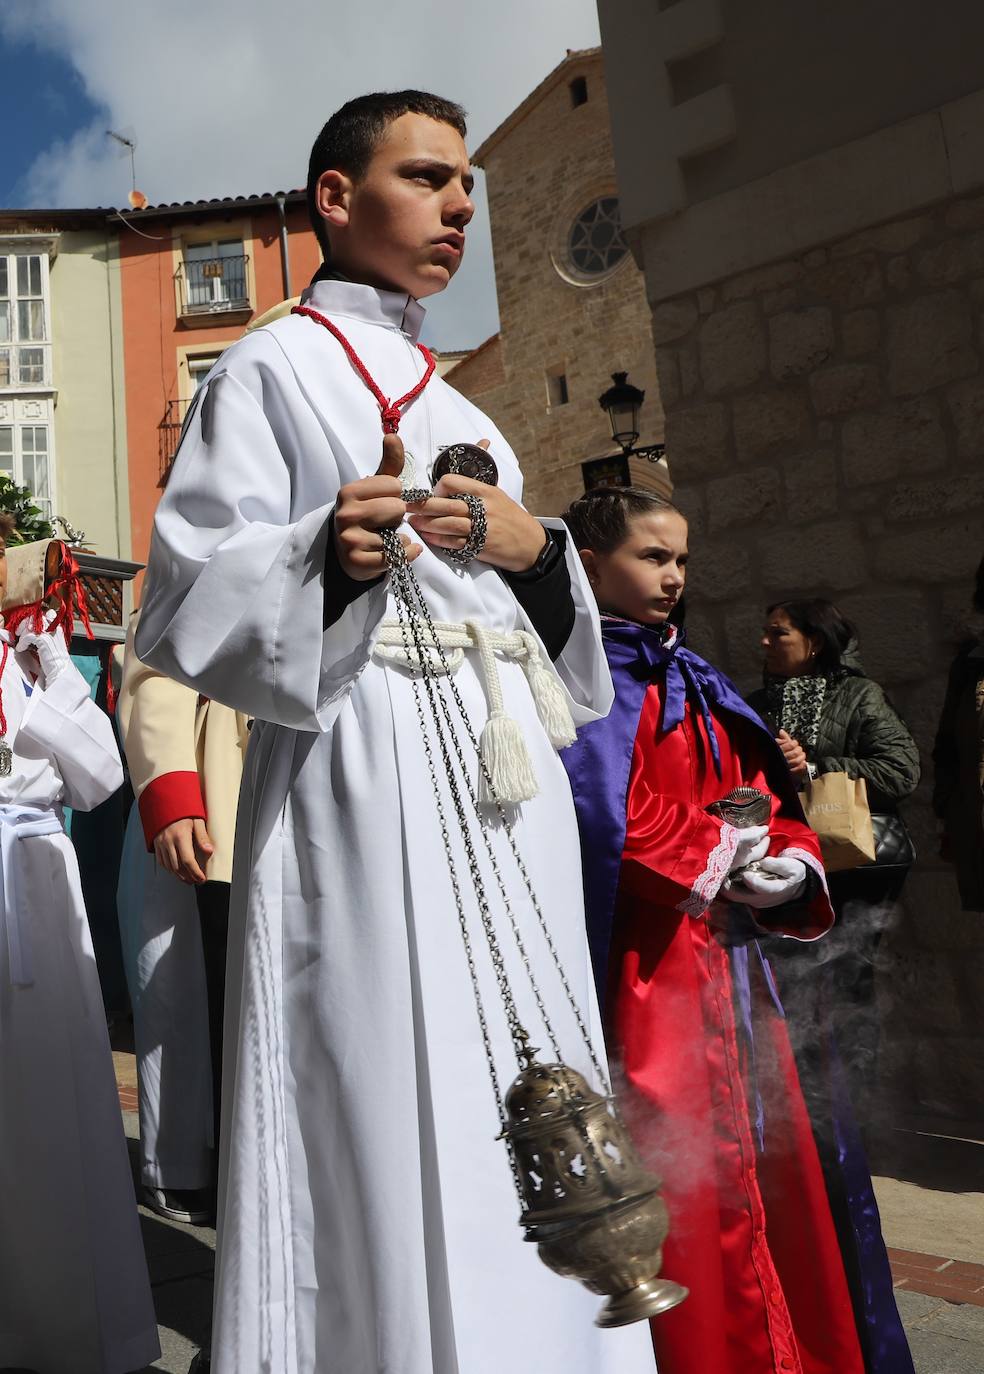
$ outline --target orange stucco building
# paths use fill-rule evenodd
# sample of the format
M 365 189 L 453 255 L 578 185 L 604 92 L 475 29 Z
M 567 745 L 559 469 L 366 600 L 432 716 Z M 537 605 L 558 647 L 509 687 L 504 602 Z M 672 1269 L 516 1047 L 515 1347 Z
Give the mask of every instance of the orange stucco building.
M 118 222 L 125 388 L 126 437 L 132 558 L 145 563 L 161 482 L 173 458 L 184 416 L 198 386 L 223 350 L 242 335 L 249 323 L 307 285 L 322 259 L 307 217 L 303 190 L 288 193 L 154 206 L 122 216 Z

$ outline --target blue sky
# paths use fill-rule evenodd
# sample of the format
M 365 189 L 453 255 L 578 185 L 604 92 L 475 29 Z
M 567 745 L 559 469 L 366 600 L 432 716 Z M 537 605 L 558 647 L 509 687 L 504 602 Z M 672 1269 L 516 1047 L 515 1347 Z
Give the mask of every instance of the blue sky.
M 370 89 L 425 88 L 461 101 L 469 112 L 470 146 L 477 146 L 563 58 L 567 49 L 589 47 L 599 42 L 594 0 L 465 0 L 450 8 L 444 0 L 276 0 L 170 0 L 167 6 L 144 0 L 0 0 L 0 51 L 5 79 L 0 97 L 8 134 L 0 161 L 0 204 L 20 208 L 125 204 L 130 185 L 129 161 L 105 134 L 108 127 L 136 134 L 136 185 L 155 203 L 288 189 L 303 184 L 310 143 L 329 113 L 348 98 Z M 429 302 L 426 338 L 440 349 L 475 347 L 497 329 L 497 307 L 482 176 L 477 177 L 476 214 L 464 263 L 450 291 Z
M 6 137 L 0 165 L 0 206 L 27 209 L 28 174 L 38 155 L 57 140 L 64 140 L 99 116 L 98 108 L 87 96 L 79 73 L 68 60 L 31 44 L 9 40 L 0 35 L 0 67 L 5 75 L 0 91 L 0 113 L 7 131 L 16 130 L 16 137 Z

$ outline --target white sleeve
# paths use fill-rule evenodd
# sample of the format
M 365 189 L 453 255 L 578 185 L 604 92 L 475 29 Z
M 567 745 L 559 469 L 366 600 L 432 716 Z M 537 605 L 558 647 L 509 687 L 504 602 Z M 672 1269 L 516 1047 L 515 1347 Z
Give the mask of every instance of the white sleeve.
M 565 693 L 575 727 L 608 715 L 614 700 L 614 688 L 604 649 L 597 604 L 578 552 L 562 519 L 536 516 L 545 528 L 565 531 L 567 535 L 565 555 L 575 610 L 575 623 L 563 651 L 553 662 L 531 620 L 517 603 L 522 625 L 539 641 L 543 663 L 555 672 Z M 500 432 L 483 413 L 444 383 L 457 405 L 492 443 L 491 452 L 499 466 L 498 484 L 516 502 L 523 504 L 523 475 L 513 451 Z
M 382 584 L 359 596 L 326 631 L 324 625 L 324 565 L 332 502 L 298 515 L 294 509 L 297 472 L 291 458 L 303 462 L 305 445 L 299 422 L 279 387 L 279 379 L 240 356 L 236 372 L 218 372 L 209 382 L 198 412 L 187 426 L 169 484 L 157 512 L 136 643 L 140 659 L 211 698 L 259 719 L 313 732 L 328 729 L 371 653 L 375 630 L 385 611 L 386 591 Z
M 89 811 L 112 795 L 123 784 L 123 770 L 111 720 L 90 698 L 88 686 L 74 664 L 69 663 L 48 687 L 36 683 L 17 733 L 40 747 L 51 757 L 64 785 L 63 801 L 78 810 Z
M 575 726 L 581 726 L 608 714 L 614 700 L 614 689 L 603 645 L 598 609 L 577 550 L 568 532 L 565 553 L 575 611 L 574 625 L 565 647 L 552 665 L 564 689 Z M 532 622 L 520 606 L 519 611 L 525 626 L 540 642 L 544 664 L 550 666 L 550 657 Z M 567 530 L 561 519 L 540 517 L 541 524 L 547 529 Z

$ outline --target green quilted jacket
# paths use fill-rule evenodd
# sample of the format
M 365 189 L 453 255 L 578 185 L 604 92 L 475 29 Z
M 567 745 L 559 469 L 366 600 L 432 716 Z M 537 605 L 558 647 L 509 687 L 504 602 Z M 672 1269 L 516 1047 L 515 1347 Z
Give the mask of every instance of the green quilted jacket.
M 816 747 L 809 752 L 809 760 L 822 773 L 842 771 L 854 778 L 863 777 L 867 784 L 870 809 L 876 812 L 892 811 L 915 790 L 921 777 L 918 748 L 909 731 L 888 700 L 882 688 L 864 675 L 856 655 L 849 648 L 842 663 L 848 672 L 830 682 L 823 704 Z M 767 694 L 763 687 L 748 698 L 750 704 L 775 729 L 775 722 L 770 720 Z

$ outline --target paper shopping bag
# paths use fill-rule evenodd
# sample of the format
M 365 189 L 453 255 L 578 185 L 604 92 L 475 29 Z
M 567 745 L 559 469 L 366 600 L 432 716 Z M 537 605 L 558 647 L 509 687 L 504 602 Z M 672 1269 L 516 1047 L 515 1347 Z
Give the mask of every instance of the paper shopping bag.
M 837 872 L 873 862 L 875 857 L 875 843 L 865 781 L 851 778 L 845 772 L 830 772 L 808 782 L 802 795 L 804 810 L 807 820 L 819 837 L 824 864 L 827 872 Z

